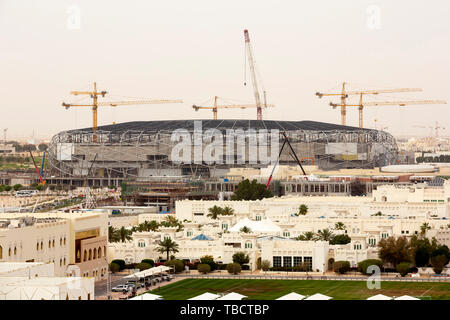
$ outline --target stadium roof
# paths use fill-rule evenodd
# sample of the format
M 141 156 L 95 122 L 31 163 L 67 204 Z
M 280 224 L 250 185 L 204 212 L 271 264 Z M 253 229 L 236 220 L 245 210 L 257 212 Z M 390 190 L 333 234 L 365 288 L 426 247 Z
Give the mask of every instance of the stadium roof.
M 194 129 L 194 121 L 201 121 L 203 130 L 214 128 L 221 130 L 232 129 L 241 129 L 245 130 L 250 129 L 278 129 L 281 131 L 304 130 L 321 131 L 344 130 L 352 131 L 369 130 L 372 129 L 361 129 L 356 127 L 346 126 L 329 123 L 310 121 L 289 121 L 267 120 L 234 120 L 230 119 L 212 120 L 198 119 L 200 120 L 172 120 L 150 121 L 138 121 L 128 122 L 111 125 L 106 125 L 98 127 L 99 131 L 119 132 L 132 131 L 157 132 L 160 131 L 170 131 L 182 128 L 191 131 Z M 85 129 L 71 130 L 68 132 L 81 131 L 92 131 L 92 128 L 83 128 Z

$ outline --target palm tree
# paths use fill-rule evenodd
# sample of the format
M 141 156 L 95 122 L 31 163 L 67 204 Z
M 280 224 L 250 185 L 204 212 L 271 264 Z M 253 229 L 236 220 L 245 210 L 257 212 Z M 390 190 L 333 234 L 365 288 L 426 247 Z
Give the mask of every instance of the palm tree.
M 340 222 L 337 222 L 335 225 L 335 229 L 338 230 L 345 230 L 345 226 L 344 223 Z
M 308 208 L 305 204 L 301 204 L 303 205 L 300 205 L 298 213 L 296 214 L 297 216 L 302 215 L 306 215 L 307 211 L 308 213 Z
M 228 206 L 226 206 L 222 209 L 222 213 L 220 214 L 225 215 L 233 215 L 234 213 L 234 209 Z
M 422 236 L 426 236 L 425 235 L 428 230 L 431 230 L 431 225 L 430 227 L 429 223 L 423 223 L 420 227 L 420 231 L 421 229 L 420 233 Z
M 159 227 L 159 225 L 157 221 L 153 220 L 149 222 L 148 227 L 150 231 L 156 231 Z
M 176 253 L 180 250 L 178 250 L 179 245 L 173 241 L 169 238 L 165 238 L 163 241 L 159 241 L 158 244 L 157 251 L 161 253 L 166 253 L 167 255 L 167 261 L 169 261 L 169 258 L 170 252 Z
M 123 242 L 128 241 L 132 239 L 131 235 L 132 233 L 132 231 L 122 226 L 118 231 L 118 236 L 121 242 Z
M 316 235 L 316 240 L 323 241 L 329 241 L 333 238 L 334 234 L 327 228 L 326 229 L 320 230 L 319 231 Z
M 245 226 L 241 228 L 240 231 L 240 232 L 247 233 L 251 233 L 251 229 L 246 226 Z
M 207 217 L 211 217 L 213 219 L 217 219 L 219 214 L 220 216 L 223 212 L 223 209 L 215 205 L 213 207 L 209 208 L 209 215 L 208 213 Z
M 119 240 L 118 231 L 119 230 L 113 227 L 114 226 L 109 226 L 108 231 L 108 238 L 109 242 L 118 242 Z
M 314 233 L 309 231 L 310 232 L 305 232 L 301 235 L 295 238 L 296 240 L 301 241 L 309 241 L 314 240 Z

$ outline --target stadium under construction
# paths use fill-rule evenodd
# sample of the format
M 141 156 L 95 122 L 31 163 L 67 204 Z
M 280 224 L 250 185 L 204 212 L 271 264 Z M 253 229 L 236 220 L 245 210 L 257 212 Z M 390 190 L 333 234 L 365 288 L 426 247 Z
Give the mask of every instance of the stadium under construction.
M 217 129 L 226 136 L 228 130 L 263 131 L 278 130 L 285 133 L 300 161 L 306 164 L 314 164 L 323 170 L 333 170 L 341 168 L 373 168 L 397 163 L 398 149 L 394 137 L 387 132 L 312 121 L 239 120 L 169 120 L 167 121 L 140 121 L 101 126 L 96 130 L 89 128 L 60 132 L 52 138 L 48 152 L 49 171 L 47 175 L 47 183 L 59 183 L 80 186 L 86 183 L 91 186 L 120 186 L 123 181 L 143 181 L 158 177 L 193 177 L 205 179 L 223 177 L 231 167 L 251 167 L 256 168 L 267 167 L 267 164 L 249 162 L 249 145 L 246 146 L 242 161 L 217 163 L 178 163 L 171 158 L 173 148 L 178 142 L 173 139 L 174 131 L 182 129 L 194 135 L 196 124 L 201 123 L 202 130 Z M 281 165 L 296 165 L 287 147 L 278 158 Z M 238 148 L 237 142 L 234 140 L 233 150 Z M 283 136 L 279 134 L 280 146 Z

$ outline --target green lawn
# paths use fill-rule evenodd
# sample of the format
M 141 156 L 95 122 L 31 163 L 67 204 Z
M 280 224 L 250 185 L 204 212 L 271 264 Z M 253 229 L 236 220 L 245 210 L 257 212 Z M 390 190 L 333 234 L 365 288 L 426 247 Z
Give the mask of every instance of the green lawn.
M 281 280 L 209 279 L 185 279 L 152 291 L 151 292 L 157 294 L 162 295 L 165 300 L 185 300 L 206 292 L 216 293 L 221 292 L 236 292 L 248 296 L 248 300 L 273 300 L 283 295 L 294 291 L 303 295 L 311 295 L 315 293 L 321 293 L 332 297 L 336 300 L 364 300 L 369 297 L 380 293 L 389 296 L 395 296 L 408 295 L 417 297 L 422 296 L 422 299 L 427 299 L 438 300 L 450 300 L 450 283 L 443 283 L 423 282 L 419 283 L 393 282 L 381 282 L 381 289 L 369 290 L 365 281 L 310 280 Z

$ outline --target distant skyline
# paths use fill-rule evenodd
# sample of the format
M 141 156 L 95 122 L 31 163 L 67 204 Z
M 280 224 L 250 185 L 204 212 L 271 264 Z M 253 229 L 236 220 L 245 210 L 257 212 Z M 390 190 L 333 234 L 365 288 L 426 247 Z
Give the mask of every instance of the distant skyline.
M 117 2 L 101 0 L 16 1 L 0 0 L 0 40 L 3 45 L 0 54 L 0 111 L 0 139 L 3 140 L 3 129 L 8 128 L 7 139 L 30 139 L 34 130 L 35 139 L 48 138 L 60 131 L 92 126 L 92 114 L 89 108 L 64 109 L 60 103 L 78 101 L 80 97 L 70 96 L 69 91 L 91 89 L 95 80 L 99 89 L 109 91 L 104 100 L 143 98 L 160 99 L 184 99 L 182 104 L 99 107 L 99 125 L 132 121 L 182 119 L 211 119 L 213 114 L 208 110 L 193 111 L 192 107 L 216 95 L 248 103 L 255 103 L 248 69 L 244 87 L 244 28 L 249 30 L 257 66 L 270 102 L 277 106 L 263 111 L 264 120 L 307 120 L 340 123 L 340 111 L 329 106 L 330 101 L 338 102 L 338 98 L 326 97 L 318 99 L 314 92 L 338 92 L 343 81 L 349 82 L 349 89 L 361 89 L 419 87 L 424 92 L 381 95 L 374 100 L 399 100 L 430 99 L 447 100 L 448 105 L 423 105 L 400 107 L 365 107 L 364 116 L 365 127 L 381 126 L 394 135 L 413 134 L 423 136 L 430 133 L 430 129 L 413 126 L 434 126 L 436 121 L 447 129 L 439 131 L 441 136 L 450 136 L 450 92 L 448 87 L 450 71 L 450 2 L 442 0 L 432 1 L 335 1 L 327 0 L 312 2 L 286 1 L 137 1 Z M 219 119 L 256 119 L 256 109 L 219 110 Z M 357 107 L 348 107 L 347 125 L 358 126 Z

